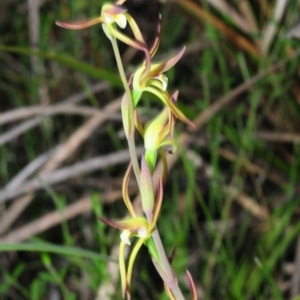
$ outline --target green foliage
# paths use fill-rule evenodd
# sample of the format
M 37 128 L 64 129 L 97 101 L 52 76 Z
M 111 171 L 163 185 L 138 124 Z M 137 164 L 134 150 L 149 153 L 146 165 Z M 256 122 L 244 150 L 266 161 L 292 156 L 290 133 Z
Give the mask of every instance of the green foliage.
M 198 44 L 198 50 L 193 50 L 178 63 L 178 69 L 168 72 L 170 88 L 180 90 L 178 106 L 191 120 L 208 109 L 223 96 L 268 67 L 284 59 L 290 59 L 284 66 L 268 74 L 211 115 L 193 136 L 189 150 L 180 150 L 180 158 L 170 175 L 164 191 L 164 200 L 158 225 L 167 254 L 176 248 L 173 266 L 185 293 L 190 294 L 185 278 L 185 269 L 190 270 L 198 288 L 203 292 L 203 299 L 249 300 L 254 299 L 288 299 L 291 292 L 279 283 L 291 283 L 292 274 L 286 272 L 286 265 L 294 262 L 297 237 L 300 231 L 299 214 L 299 142 L 267 139 L 259 137 L 259 132 L 290 133 L 299 137 L 299 122 L 298 59 L 288 57 L 299 48 L 298 41 L 284 39 L 285 33 L 297 16 L 298 6 L 291 0 L 268 54 L 255 56 L 239 46 L 212 24 L 201 19 L 196 10 L 191 13 L 177 5 L 160 5 L 164 22 L 159 56 L 166 51 L 173 52 L 184 44 L 188 46 Z M 119 239 L 115 230 L 108 228 L 98 221 L 97 217 L 103 214 L 118 218 L 124 217 L 125 211 L 123 203 L 105 204 L 102 200 L 104 194 L 120 188 L 120 181 L 126 167 L 111 166 L 104 170 L 71 179 L 65 184 L 51 187 L 47 184 L 9 230 L 13 230 L 55 209 L 60 212 L 84 195 L 90 195 L 92 206 L 91 213 L 68 220 L 25 243 L 0 243 L 1 260 L 8 264 L 8 268 L 1 264 L 0 299 L 12 299 L 17 293 L 18 299 L 46 299 L 53 285 L 65 299 L 79 299 L 82 291 L 74 288 L 82 283 L 92 299 L 101 284 L 111 279 L 106 267 L 109 261 L 117 262 L 115 257 L 110 257 L 111 249 Z M 89 98 L 83 105 L 100 109 L 120 94 L 121 83 L 109 45 L 98 26 L 79 33 L 61 30 L 54 25 L 55 20 L 83 19 L 98 15 L 103 1 L 76 1 L 44 3 L 40 10 L 40 38 L 38 51 L 30 49 L 27 8 L 16 1 L 6 1 L 9 7 L 0 19 L 2 25 L 0 52 L 0 112 L 42 104 L 38 89 L 45 84 L 50 96 L 50 102 L 42 105 L 53 105 L 99 81 L 105 80 L 110 83 L 110 88 Z M 86 117 L 54 116 L 44 118 L 44 122 L 0 147 L 0 184 L 3 188 L 23 167 L 50 148 L 66 140 L 84 121 Z M 66 161 L 66 165 L 123 148 L 122 127 L 117 114 L 110 121 L 90 135 L 89 139 Z M 142 299 L 147 294 L 156 295 L 156 299 L 167 299 L 159 278 L 148 273 L 150 262 L 144 252 L 138 254 L 139 269 L 133 276 L 133 299 Z M 129 9 L 140 15 L 138 22 L 147 33 L 151 45 L 156 25 L 158 9 L 154 17 L 133 1 L 127 0 Z M 32 55 L 39 58 L 46 69 L 43 75 L 30 75 L 30 59 Z M 239 198 L 240 194 L 246 195 L 261 211 L 265 208 L 268 217 L 262 220 Z M 268 4 L 265 11 L 256 10 L 253 15 L 260 25 L 268 24 L 273 5 Z M 139 65 L 141 56 L 132 58 L 126 47 L 121 46 L 121 53 L 129 69 Z M 236 29 L 228 18 L 206 4 L 211 13 L 231 29 Z M 146 118 L 150 119 L 161 104 L 144 109 Z M 1 135 L 12 129 L 16 124 L 0 125 Z M 242 35 L 255 44 L 256 35 Z M 235 188 L 236 196 L 228 192 L 228 188 Z M 6 204 L 1 207 L 1 213 L 11 206 Z M 184 128 L 178 124 L 178 132 L 184 132 Z M 199 6 L 203 1 L 191 1 Z M 120 295 L 120 289 L 116 287 L 116 295 Z M 143 98 L 143 104 L 151 103 Z M 17 14 L 17 7 L 23 15 Z

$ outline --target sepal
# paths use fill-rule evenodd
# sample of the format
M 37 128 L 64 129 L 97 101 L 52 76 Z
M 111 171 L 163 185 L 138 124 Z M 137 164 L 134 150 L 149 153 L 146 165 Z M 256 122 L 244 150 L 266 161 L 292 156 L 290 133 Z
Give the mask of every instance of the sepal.
M 149 167 L 147 162 L 144 157 L 145 156 L 142 156 L 141 165 L 141 195 L 143 211 L 144 211 L 146 215 L 148 215 L 152 213 L 154 205 L 154 190 L 153 183 L 152 174 Z

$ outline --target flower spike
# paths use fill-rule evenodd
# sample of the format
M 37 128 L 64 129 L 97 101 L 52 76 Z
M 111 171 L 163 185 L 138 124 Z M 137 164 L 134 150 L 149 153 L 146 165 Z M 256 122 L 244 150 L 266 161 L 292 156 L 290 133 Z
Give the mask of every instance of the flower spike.
M 123 298 L 131 299 L 130 286 L 134 263 L 139 251 L 143 244 L 147 247 L 153 262 L 158 272 L 165 283 L 165 289 L 170 299 L 175 300 L 175 296 L 180 296 L 181 292 L 177 284 L 176 278 L 161 245 L 160 237 L 156 233 L 156 227 L 163 200 L 163 187 L 167 177 L 167 161 L 164 146 L 172 146 L 172 152 L 177 151 L 177 143 L 173 140 L 174 126 L 177 118 L 189 125 L 195 126 L 177 107 L 178 90 L 169 95 L 168 89 L 168 78 L 164 73 L 174 66 L 181 58 L 185 50 L 185 47 L 168 59 L 156 62 L 151 61 L 159 46 L 162 29 L 162 19 L 159 13 L 156 36 L 151 47 L 148 47 L 136 22 L 123 5 L 127 0 L 117 0 L 117 3 L 104 3 L 100 15 L 92 19 L 75 22 L 55 22 L 59 26 L 67 29 L 76 30 L 84 29 L 97 24 L 101 24 L 104 32 L 112 44 L 118 67 L 125 90 L 121 103 L 122 120 L 125 133 L 128 140 L 132 163 L 128 167 L 122 185 L 122 194 L 124 202 L 130 214 L 130 218 L 120 219 L 110 219 L 100 216 L 99 220 L 108 225 L 120 230 L 119 264 Z M 144 92 L 149 92 L 160 100 L 164 107 L 159 115 L 145 125 L 139 119 L 137 107 L 139 100 Z M 134 48 L 144 52 L 144 60 L 138 69 L 127 80 L 119 50 L 117 40 L 122 42 Z M 142 201 L 144 216 L 137 215 L 129 195 L 128 187 L 132 169 L 134 169 Z M 135 127 L 139 131 L 144 141 L 145 151 L 140 167 L 137 157 L 134 135 Z M 155 192 L 153 180 L 153 173 L 156 163 L 158 150 L 163 163 L 163 174 L 159 177 L 157 191 Z M 125 260 L 125 247 L 131 245 L 133 239 L 136 240 L 131 251 L 127 266 Z M 187 275 L 189 280 L 194 300 L 197 298 L 195 285 L 188 270 Z M 132 31 L 133 38 L 125 34 L 122 30 L 128 25 Z M 169 259 L 171 264 L 174 252 Z

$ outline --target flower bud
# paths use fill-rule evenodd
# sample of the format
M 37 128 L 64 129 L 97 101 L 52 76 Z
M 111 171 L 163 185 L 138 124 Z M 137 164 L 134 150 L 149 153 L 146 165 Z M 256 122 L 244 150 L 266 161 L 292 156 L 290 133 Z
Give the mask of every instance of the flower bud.
M 161 144 L 164 140 L 168 133 L 169 129 L 167 125 L 169 115 L 166 107 L 158 116 L 149 122 L 145 129 L 144 140 L 144 145 L 146 150 L 145 157 L 150 169 L 152 173 L 156 164 L 157 150 Z

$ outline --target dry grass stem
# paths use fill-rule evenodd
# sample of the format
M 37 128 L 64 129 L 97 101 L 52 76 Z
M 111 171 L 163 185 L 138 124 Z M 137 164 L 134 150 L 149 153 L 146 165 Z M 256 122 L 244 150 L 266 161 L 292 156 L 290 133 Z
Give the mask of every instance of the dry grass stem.
M 45 162 L 49 160 L 49 158 L 53 156 L 55 152 L 59 149 L 59 146 L 55 147 L 53 148 L 55 149 L 51 149 L 37 157 L 26 166 L 14 177 L 12 179 L 5 187 L 5 189 L 13 189 L 18 187 L 19 186 L 30 177 L 40 169 Z M 0 221 L 0 229 L 1 227 L 1 219 Z
M 38 106 L 21 108 L 10 111 L 0 114 L 0 125 L 26 118 L 32 117 L 37 115 L 48 116 L 56 114 L 67 114 L 65 115 L 73 114 L 78 115 L 89 116 L 102 113 L 103 110 L 90 107 L 77 106 L 69 105 L 65 105 L 61 105 L 51 106 Z
M 252 34 L 258 34 L 259 32 L 258 24 L 257 23 L 251 7 L 250 5 L 250 1 L 248 0 L 242 0 L 237 2 L 239 9 L 243 16 L 247 21 L 247 26 L 249 26 L 249 33 Z
M 39 5 L 39 1 L 35 0 L 27 0 L 28 5 L 29 35 L 32 50 L 34 51 L 39 50 L 40 36 L 40 26 Z M 37 56 L 33 55 L 30 57 L 31 61 L 31 68 L 33 75 L 39 78 L 45 78 L 45 68 L 42 60 Z M 41 80 L 39 80 L 38 92 L 41 103 L 45 105 L 49 104 L 50 100 L 48 88 L 46 84 Z
M 256 45 L 252 43 L 242 35 L 236 31 L 229 27 L 221 20 L 215 16 L 205 10 L 200 6 L 194 2 L 190 0 L 175 0 L 171 2 L 176 3 L 179 7 L 184 9 L 198 20 L 203 20 L 204 22 L 208 22 L 212 24 L 216 29 L 223 33 L 225 37 L 229 39 L 235 45 L 249 53 L 255 56 L 259 56 L 260 52 Z
M 217 9 L 222 13 L 237 27 L 242 31 L 246 32 L 244 33 L 252 34 L 256 33 L 255 28 L 253 28 L 253 24 L 248 24 L 248 19 L 243 16 L 237 11 L 228 3 L 224 0 L 207 0 L 207 2 Z M 244 2 L 246 1 L 241 1 Z
M 91 173 L 92 172 L 129 161 L 130 156 L 128 150 L 124 150 L 113 153 L 99 157 L 89 159 L 84 162 L 77 163 L 73 165 L 51 172 L 41 174 L 35 179 L 25 182 L 23 185 L 13 189 L 5 189 L 0 192 L 0 203 L 3 203 L 7 201 L 17 197 L 25 193 L 30 193 L 37 190 L 49 185 L 53 185 L 64 181 L 75 176 L 78 176 Z M 137 148 L 137 154 L 141 155 L 143 151 L 142 147 Z
M 251 173 L 259 175 L 267 178 L 274 183 L 282 187 L 284 187 L 287 183 L 283 177 L 279 174 L 271 170 L 270 171 L 266 171 L 266 169 L 248 161 L 247 160 L 243 166 L 247 169 L 246 170 Z M 238 157 L 236 156 L 238 155 L 228 150 L 222 148 L 218 148 L 218 153 L 223 157 L 231 161 L 236 161 Z
M 233 198 L 247 211 L 253 216 L 259 220 L 261 221 L 268 222 L 269 218 L 269 214 L 266 208 L 258 203 L 251 197 L 242 192 L 241 192 L 237 189 L 231 186 L 232 187 L 226 187 L 225 190 L 228 195 Z
M 291 284 L 290 297 L 291 299 L 295 299 L 295 297 L 299 296 L 300 292 L 300 235 L 298 235 L 297 242 L 295 259 L 294 264 L 294 269 L 292 275 Z
M 2 146 L 5 144 L 14 140 L 19 136 L 28 131 L 34 128 L 39 125 L 42 121 L 42 118 L 38 117 L 31 119 L 24 122 L 14 127 L 5 133 L 1 135 L 0 136 L 0 146 Z
M 120 104 L 119 100 L 115 100 L 106 107 L 104 109 L 106 115 L 97 115 L 92 118 L 85 123 L 76 131 L 73 134 L 61 147 L 59 151 L 49 160 L 48 164 L 43 167 L 39 174 L 42 174 L 54 170 L 63 160 L 71 155 L 80 146 L 101 123 L 105 121 L 113 114 L 118 110 Z M 14 221 L 13 217 L 16 219 L 29 204 L 30 203 L 29 196 L 26 196 L 16 200 L 17 203 L 6 210 L 5 214 L 3 214 L 1 223 L 3 224 L 2 230 L 4 233 Z M 87 93 L 81 93 L 71 97 L 66 100 L 67 103 L 74 103 L 82 100 L 86 98 Z M 102 83 L 94 87 L 98 90 L 101 90 L 107 88 L 107 83 Z M 32 196 L 31 200 L 34 196 L 34 194 L 29 194 Z M 42 119 L 38 117 L 37 119 Z
M 6 235 L 0 238 L 0 243 L 13 243 L 20 242 L 24 241 L 29 238 L 53 227 L 59 224 L 64 221 L 66 221 L 90 211 L 91 209 L 91 202 L 90 197 L 84 197 L 76 202 L 67 206 L 61 211 L 56 211 L 49 213 L 42 217 L 25 225 L 18 229 L 14 230 L 10 232 Z M 107 203 L 115 201 L 122 197 L 122 191 L 110 191 L 101 195 L 101 200 L 103 203 Z
M 255 134 L 255 138 L 266 141 L 284 143 L 300 143 L 300 135 L 296 133 L 292 133 L 270 132 L 266 132 L 260 131 Z
M 289 0 L 276 0 L 276 4 L 274 9 L 272 18 L 266 26 L 263 32 L 262 37 L 261 47 L 262 49 L 262 53 L 266 55 L 268 52 L 271 44 L 278 29 L 278 27 L 283 15 L 287 4 Z

